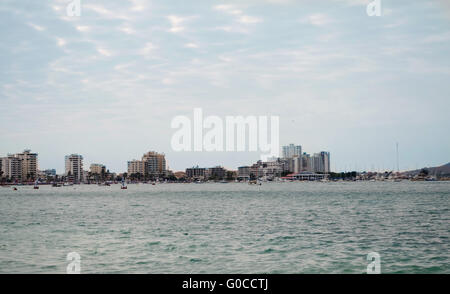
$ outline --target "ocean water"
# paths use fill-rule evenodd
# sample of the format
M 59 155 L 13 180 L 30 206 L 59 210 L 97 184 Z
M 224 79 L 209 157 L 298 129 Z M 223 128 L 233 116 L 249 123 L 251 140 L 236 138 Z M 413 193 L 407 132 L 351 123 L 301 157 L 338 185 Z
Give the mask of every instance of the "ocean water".
M 93 185 L 83 185 L 55 188 L 42 185 L 38 191 L 29 187 L 20 187 L 17 192 L 9 188 L 0 188 L 0 273 L 66 273 L 68 252 L 77 252 L 81 258 L 81 273 L 365 273 L 368 264 L 367 253 L 379 252 L 382 273 L 450 273 L 450 182 L 352 182 L 347 183 L 264 183 L 260 186 L 239 183 L 215 184 L 165 184 L 153 185 L 143 184 L 129 185 L 127 190 L 121 190 L 119 185 L 104 187 Z

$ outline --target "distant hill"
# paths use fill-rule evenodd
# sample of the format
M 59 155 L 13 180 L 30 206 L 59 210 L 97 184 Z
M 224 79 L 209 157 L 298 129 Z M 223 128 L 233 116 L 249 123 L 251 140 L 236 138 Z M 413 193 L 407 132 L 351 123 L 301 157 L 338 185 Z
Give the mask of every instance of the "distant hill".
M 422 168 L 429 171 L 429 175 L 434 175 L 434 176 L 438 175 L 442 176 L 446 175 L 450 175 L 450 162 L 441 166 L 435 167 L 430 167 Z M 422 169 L 417 169 L 419 170 L 414 170 L 405 172 L 405 174 L 410 175 L 414 175 L 412 176 L 419 174 Z

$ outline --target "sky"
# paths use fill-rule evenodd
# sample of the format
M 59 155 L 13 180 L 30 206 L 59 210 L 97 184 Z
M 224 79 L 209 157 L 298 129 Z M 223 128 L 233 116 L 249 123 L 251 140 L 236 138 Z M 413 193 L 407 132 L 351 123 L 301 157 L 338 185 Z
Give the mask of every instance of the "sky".
M 323 150 L 331 152 L 331 168 L 335 171 L 396 169 L 396 143 L 399 143 L 399 163 L 401 171 L 450 163 L 450 3 L 444 0 L 417 1 L 381 0 L 381 16 L 368 16 L 366 9 L 369 0 L 247 0 L 213 1 L 157 0 L 145 1 L 81 0 L 80 16 L 67 16 L 66 6 L 73 0 L 1 0 L 0 8 L 0 156 L 28 149 L 39 153 L 39 169 L 55 168 L 61 174 L 64 170 L 64 155 L 75 153 L 83 155 L 86 170 L 91 163 L 103 163 L 113 172 L 126 172 L 127 161 L 141 158 L 142 154 L 151 150 L 165 153 L 169 168 L 176 171 L 195 165 L 207 167 L 221 165 L 231 169 L 254 163 L 260 156 L 260 152 L 175 152 L 171 146 L 171 138 L 176 130 L 170 127 L 172 119 L 180 114 L 192 118 L 194 108 L 201 108 L 205 116 L 280 116 L 280 145 L 292 143 L 302 145 L 303 151 L 312 154 Z

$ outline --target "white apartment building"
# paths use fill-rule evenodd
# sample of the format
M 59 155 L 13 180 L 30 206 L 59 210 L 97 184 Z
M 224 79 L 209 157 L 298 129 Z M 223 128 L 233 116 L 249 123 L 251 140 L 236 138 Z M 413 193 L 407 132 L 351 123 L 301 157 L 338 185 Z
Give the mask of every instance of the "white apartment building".
M 84 174 L 83 173 L 83 157 L 80 155 L 76 154 L 73 154 L 65 156 L 65 175 L 69 177 L 69 181 L 77 182 L 81 182 L 83 179 Z
M 325 151 L 322 151 L 322 152 L 314 154 L 311 161 L 312 163 L 312 172 L 329 173 L 330 171 L 330 153 Z
M 21 176 L 22 180 L 29 180 L 29 179 L 33 180 L 37 178 L 37 153 L 33 153 L 32 154 L 30 150 L 25 150 L 21 153 L 19 153 L 14 156 L 19 159 L 21 163 Z
M 329 173 L 330 171 L 330 152 L 325 151 L 321 151 L 323 152 L 320 152 L 321 158 L 323 163 L 324 173 Z
M 282 157 L 285 158 L 292 158 L 295 156 L 300 157 L 301 159 L 302 153 L 302 147 L 299 145 L 290 144 L 287 146 L 283 146 L 282 149 Z
M 128 161 L 128 165 L 127 163 L 128 168 L 127 171 L 129 176 L 133 174 L 139 174 L 144 175 L 145 171 L 144 166 L 144 162 L 139 160 L 131 160 L 133 161 Z
M 38 175 L 37 173 L 38 171 L 37 153 L 33 153 L 29 150 L 25 150 L 21 153 L 13 154 L 8 154 L 7 157 L 0 158 L 0 169 L 3 173 L 2 172 L 2 177 L 18 180 L 24 181 L 37 179 Z
M 313 172 L 313 161 L 310 155 L 311 154 L 303 153 L 302 158 L 302 171 L 311 172 Z
M 8 178 L 10 179 L 21 180 L 22 178 L 22 165 L 20 159 L 15 156 L 11 154 L 8 154 L 7 157 L 1 158 L 1 171 L 3 172 L 2 177 Z

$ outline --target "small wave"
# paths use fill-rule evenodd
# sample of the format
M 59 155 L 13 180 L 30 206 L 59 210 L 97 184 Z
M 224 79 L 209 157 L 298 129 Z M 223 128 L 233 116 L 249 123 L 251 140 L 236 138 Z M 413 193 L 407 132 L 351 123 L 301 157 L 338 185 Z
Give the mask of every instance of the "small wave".
M 146 245 L 147 246 L 153 246 L 161 244 L 161 242 L 159 241 L 155 241 L 151 242 L 147 242 Z
M 262 252 L 263 254 L 267 253 L 271 253 L 275 252 L 275 249 L 269 248 L 267 249 L 266 249 Z
M 170 252 L 175 251 L 176 250 L 176 246 L 174 245 L 168 245 L 165 249 L 165 251 Z
M 143 265 L 148 264 L 151 262 L 147 261 L 140 261 L 135 263 L 138 265 Z

